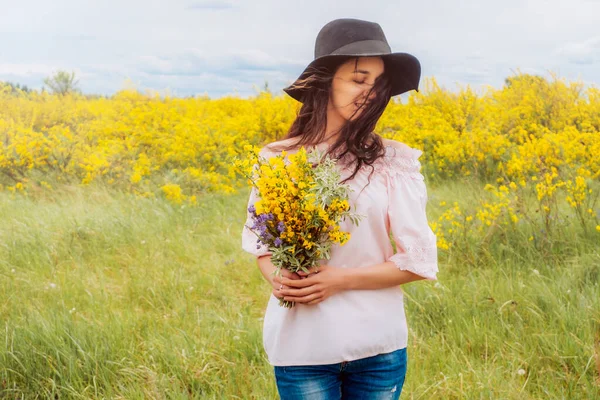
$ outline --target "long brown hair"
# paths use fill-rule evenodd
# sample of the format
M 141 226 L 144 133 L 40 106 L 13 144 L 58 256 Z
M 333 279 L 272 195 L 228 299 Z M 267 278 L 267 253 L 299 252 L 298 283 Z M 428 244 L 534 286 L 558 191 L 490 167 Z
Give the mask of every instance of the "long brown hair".
M 390 100 L 391 87 L 388 67 L 384 57 L 384 72 L 377 78 L 364 99 L 370 99 L 371 92 L 375 92 L 375 96 L 366 107 L 364 102 L 360 105 L 365 110 L 355 119 L 347 120 L 340 129 L 336 140 L 327 150 L 324 156 L 336 154 L 335 158 L 344 159 L 350 158 L 355 165 L 354 172 L 344 182 L 354 178 L 363 165 L 372 166 L 371 175 L 374 171 L 373 163 L 385 154 L 385 148 L 380 136 L 372 132 Z M 296 137 L 300 139 L 287 146 L 277 144 L 278 151 L 296 149 L 303 145 L 313 146 L 322 142 L 325 138 L 327 119 L 327 109 L 333 77 L 340 66 L 349 59 L 355 59 L 355 71 L 357 66 L 359 57 L 349 56 L 336 58 L 332 63 L 312 69 L 309 76 L 296 83 L 295 87 L 300 89 L 304 92 L 303 103 L 284 140 Z

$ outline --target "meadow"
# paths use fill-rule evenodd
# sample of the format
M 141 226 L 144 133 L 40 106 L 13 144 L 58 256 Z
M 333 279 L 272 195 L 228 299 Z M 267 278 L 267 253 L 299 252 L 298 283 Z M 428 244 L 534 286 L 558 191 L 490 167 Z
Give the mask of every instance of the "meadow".
M 251 99 L 171 98 L 123 90 L 110 98 L 17 93 L 0 89 L 0 276 L 2 331 L 0 357 L 0 398 L 122 398 L 277 399 L 273 373 L 261 346 L 262 317 L 270 292 L 251 255 L 241 251 L 240 240 L 248 194 L 246 183 L 234 174 L 230 163 L 248 144 L 260 146 L 283 137 L 298 108 L 294 100 L 264 92 Z M 600 89 L 522 74 L 507 78 L 506 86 L 480 95 L 465 87 L 455 94 L 438 86 L 433 78 L 404 104 L 392 101 L 377 127 L 377 133 L 423 150 L 422 163 L 429 194 L 428 217 L 438 238 L 440 270 L 438 282 L 414 282 L 404 287 L 410 332 L 408 373 L 402 399 L 600 399 Z

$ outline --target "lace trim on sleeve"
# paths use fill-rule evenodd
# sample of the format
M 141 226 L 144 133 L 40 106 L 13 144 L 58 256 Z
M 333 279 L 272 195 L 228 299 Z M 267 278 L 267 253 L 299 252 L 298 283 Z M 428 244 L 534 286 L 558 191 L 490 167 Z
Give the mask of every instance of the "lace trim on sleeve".
M 386 155 L 379 162 L 375 164 L 375 170 L 386 174 L 390 179 L 391 186 L 394 187 L 396 179 L 405 179 L 409 178 L 423 181 L 424 177 L 420 171 L 421 167 L 421 162 L 417 159 L 423 154 L 421 150 L 412 148 L 404 144 L 405 147 L 395 147 L 387 144 L 386 149 Z
M 396 237 L 397 242 L 405 252 L 395 254 L 389 258 L 400 270 L 407 270 L 431 280 L 436 280 L 438 269 L 437 250 L 436 235 L 432 235 L 425 237 L 412 237 L 408 236 L 400 237 Z

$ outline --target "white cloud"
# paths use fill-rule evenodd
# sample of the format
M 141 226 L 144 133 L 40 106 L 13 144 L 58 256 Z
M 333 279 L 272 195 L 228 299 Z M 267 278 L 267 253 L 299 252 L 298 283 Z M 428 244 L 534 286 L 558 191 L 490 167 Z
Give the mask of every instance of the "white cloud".
M 438 0 L 411 3 L 371 0 L 366 8 L 363 0 L 346 0 L 343 4 L 333 0 L 304 0 L 302 4 L 272 0 L 125 0 L 105 0 L 101 2 L 23 0 L 17 7 L 14 3 L 1 4 L 0 25 L 0 79 L 10 79 L 40 87 L 43 78 L 58 68 L 80 71 L 83 92 L 97 91 L 108 93 L 118 89 L 127 78 L 158 90 L 168 86 L 181 92 L 208 92 L 213 96 L 232 92 L 236 87 L 240 93 L 254 94 L 253 86 L 263 86 L 265 79 L 275 92 L 294 80 L 312 59 L 316 35 L 321 27 L 330 20 L 344 16 L 380 22 L 393 51 L 413 53 L 422 62 L 422 77 L 435 76 L 440 84 L 454 91 L 461 84 L 501 86 L 506 78 L 519 68 L 538 71 L 556 70 L 568 79 L 582 79 L 588 82 L 600 82 L 599 52 L 600 1 L 578 0 L 507 0 L 503 2 L 468 0 L 453 2 Z M 317 10 L 318 15 L 302 10 Z
M 189 4 L 185 7 L 190 10 L 224 10 L 229 9 L 234 7 L 233 3 L 228 1 L 214 0 L 207 0 L 205 1 L 197 1 Z
M 18 77 L 28 77 L 42 75 L 48 75 L 57 69 L 56 67 L 44 64 L 12 64 L 6 63 L 4 64 L 0 64 L 0 76 L 5 75 L 10 75 Z
M 576 64 L 593 64 L 600 61 L 600 36 L 596 36 L 580 42 L 576 42 L 568 43 L 556 50 L 557 56 L 564 56 L 567 61 Z

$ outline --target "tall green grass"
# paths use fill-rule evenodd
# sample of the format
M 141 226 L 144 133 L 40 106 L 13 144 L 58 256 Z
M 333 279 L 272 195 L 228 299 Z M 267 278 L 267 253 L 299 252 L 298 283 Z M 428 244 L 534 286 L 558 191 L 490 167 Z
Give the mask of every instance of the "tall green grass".
M 184 207 L 161 200 L 141 199 L 95 186 L 84 188 L 68 187 L 30 197 L 1 193 L 0 200 L 0 314 L 3 324 L 0 334 L 0 398 L 231 399 L 277 399 L 274 375 L 262 349 L 262 318 L 270 292 L 252 256 L 240 250 L 240 232 L 244 221 L 247 191 L 234 196 L 205 195 L 196 207 Z M 571 237 L 556 236 L 553 251 L 544 253 L 529 242 L 517 247 L 499 242 L 483 248 L 440 253 L 439 282 L 416 282 L 404 286 L 410 331 L 408 372 L 402 399 L 600 399 L 600 257 L 597 239 L 583 237 L 574 225 Z M 433 220 L 439 215 L 438 200 L 466 200 L 472 193 L 471 185 L 430 188 L 429 216 Z

